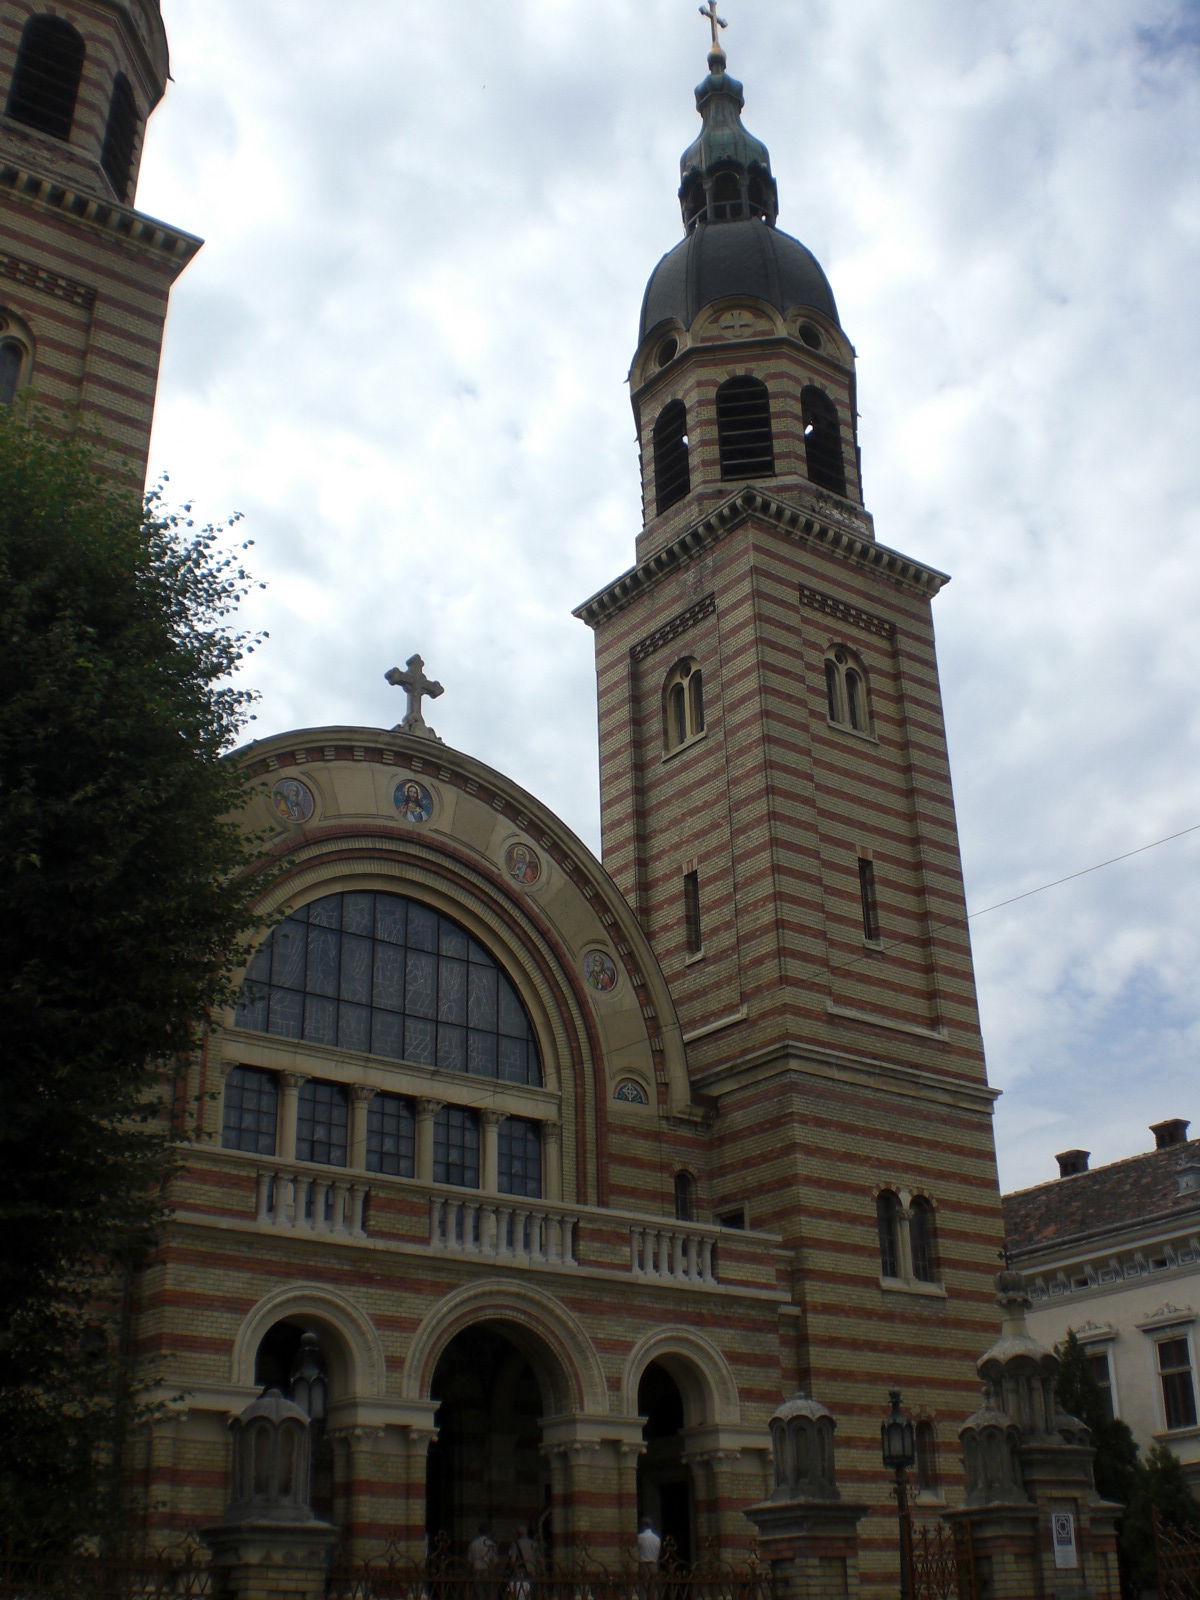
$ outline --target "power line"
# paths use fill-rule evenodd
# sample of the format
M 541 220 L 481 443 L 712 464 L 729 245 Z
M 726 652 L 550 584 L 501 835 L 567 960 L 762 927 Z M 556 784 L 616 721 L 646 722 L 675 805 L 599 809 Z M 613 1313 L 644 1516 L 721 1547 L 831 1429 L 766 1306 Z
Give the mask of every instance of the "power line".
M 1016 895 L 978 911 L 968 912 L 968 921 L 1043 892 L 1155 848 L 1162 844 L 1170 842 L 1200 829 L 1200 822 L 1182 830 L 1126 852 Z

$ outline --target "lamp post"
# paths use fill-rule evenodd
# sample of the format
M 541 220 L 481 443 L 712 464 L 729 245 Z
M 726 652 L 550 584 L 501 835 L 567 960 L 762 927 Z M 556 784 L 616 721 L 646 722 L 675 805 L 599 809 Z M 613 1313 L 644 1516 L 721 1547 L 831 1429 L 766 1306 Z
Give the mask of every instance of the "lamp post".
M 911 1566 L 909 1540 L 910 1534 L 907 1498 L 906 1473 L 915 1461 L 914 1425 L 901 1409 L 901 1394 L 897 1388 L 889 1391 L 891 1410 L 881 1424 L 881 1442 L 883 1466 L 895 1474 L 895 1491 L 898 1513 L 900 1566 L 900 1600 L 909 1600 Z

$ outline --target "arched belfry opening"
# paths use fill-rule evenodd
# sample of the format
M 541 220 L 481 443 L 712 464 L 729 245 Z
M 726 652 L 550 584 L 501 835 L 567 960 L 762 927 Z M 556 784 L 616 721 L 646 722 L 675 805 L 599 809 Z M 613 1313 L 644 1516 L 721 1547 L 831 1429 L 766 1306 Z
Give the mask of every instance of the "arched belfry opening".
M 442 1535 L 459 1555 L 484 1523 L 504 1550 L 523 1521 L 534 1532 L 547 1555 L 554 1543 L 550 1467 L 542 1449 L 542 1419 L 556 1410 L 563 1379 L 555 1357 L 524 1331 L 500 1322 L 472 1325 L 458 1333 L 445 1348 L 434 1370 L 430 1396 L 438 1405 L 435 1417 L 437 1435 L 430 1445 L 426 1478 L 426 1531 L 431 1544 Z
M 660 1361 L 651 1361 L 643 1372 L 638 1387 L 638 1414 L 644 1418 L 643 1433 L 645 1448 L 638 1464 L 638 1517 L 650 1517 L 664 1540 L 671 1540 L 675 1556 L 684 1562 L 695 1559 L 695 1512 L 691 1469 L 684 1455 L 685 1404 L 683 1394 L 671 1371 Z

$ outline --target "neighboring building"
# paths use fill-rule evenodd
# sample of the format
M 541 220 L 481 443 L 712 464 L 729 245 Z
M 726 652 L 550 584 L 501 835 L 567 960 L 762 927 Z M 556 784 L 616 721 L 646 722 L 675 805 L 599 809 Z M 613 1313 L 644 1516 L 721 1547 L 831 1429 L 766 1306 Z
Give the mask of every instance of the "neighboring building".
M 1088 1352 L 1091 1367 L 1112 1411 L 1128 1423 L 1142 1449 L 1162 1441 L 1181 1459 L 1195 1488 L 1200 1492 L 1200 1415 L 1197 1398 L 1197 1316 L 1200 1311 L 1200 1140 L 1187 1140 L 1188 1122 L 1171 1118 L 1152 1126 L 1155 1149 L 1090 1171 L 1087 1151 L 1072 1150 L 1059 1154 L 1060 1179 L 1004 1196 L 1006 1239 L 1013 1266 L 1024 1274 L 1033 1305 L 1027 1321 L 1031 1332 L 1042 1344 L 1057 1345 L 1072 1328 Z
M 163 1380 L 137 1468 L 156 1530 L 192 1529 L 216 1518 L 227 1494 L 228 1421 L 268 1382 L 293 1392 L 318 1420 L 316 1502 L 361 1547 L 445 1532 L 461 1546 L 483 1519 L 505 1540 L 520 1517 L 605 1556 L 629 1548 L 642 1511 L 687 1554 L 749 1544 L 743 1508 L 769 1489 L 768 1418 L 782 1397 L 808 1390 L 836 1414 L 841 1494 L 872 1509 L 862 1528 L 863 1596 L 895 1593 L 895 1514 L 878 1440 L 889 1387 L 900 1386 L 919 1423 L 921 1499 L 936 1508 L 961 1496 L 958 1428 L 979 1401 L 975 1359 L 994 1342 L 1001 1215 L 929 608 L 945 576 L 877 541 L 860 490 L 853 352 L 820 264 L 777 223 L 768 150 L 741 126 L 742 90 L 715 49 L 696 97 L 704 129 L 682 159 L 684 236 L 650 274 L 631 375 L 645 499 L 635 565 L 578 609 L 596 635 L 605 865 L 518 784 L 437 740 L 421 714 L 432 685 L 418 657 L 389 675 L 410 697 L 398 728 L 315 728 L 257 740 L 243 755 L 259 787 L 246 818 L 279 869 L 263 904 L 284 917 L 250 958 L 243 996 L 177 1083 L 190 1142 L 167 1233 L 135 1296 L 131 1347 Z M 142 68 L 141 38 L 159 76 L 129 81 L 142 116 L 160 87 L 166 59 L 154 5 L 57 0 L 49 71 L 66 106 L 67 25 L 85 40 L 79 148 L 67 120 L 26 133 L 13 61 L 34 5 L 1 4 L 10 110 L 3 130 L 76 186 L 103 183 L 101 60 Z M 131 305 L 160 283 L 136 406 L 148 410 L 164 287 L 184 253 L 110 197 L 76 204 L 41 177 L 9 197 L 42 227 L 45 271 L 64 272 L 68 240 L 127 284 Z M 42 290 L 13 277 L 34 385 L 59 401 L 67 352 Z M 115 378 L 114 351 L 71 346 L 84 402 Z M 137 464 L 144 433 L 120 433 Z
M 84 423 L 114 448 L 140 482 L 145 475 L 163 329 L 171 284 L 201 245 L 199 240 L 132 209 L 146 120 L 162 95 L 168 75 L 167 44 L 157 0 L 3 0 L 0 17 L 0 404 L 30 385 L 55 415 Z

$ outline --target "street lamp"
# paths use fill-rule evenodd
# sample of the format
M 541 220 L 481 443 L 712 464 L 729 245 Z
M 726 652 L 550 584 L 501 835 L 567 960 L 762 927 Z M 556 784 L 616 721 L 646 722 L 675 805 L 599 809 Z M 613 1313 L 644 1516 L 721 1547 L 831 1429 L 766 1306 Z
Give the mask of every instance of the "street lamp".
M 881 1442 L 883 1466 L 895 1474 L 895 1492 L 898 1510 L 900 1565 L 900 1600 L 909 1600 L 910 1557 L 906 1473 L 915 1461 L 914 1425 L 901 1409 L 901 1394 L 897 1388 L 888 1392 L 892 1409 L 881 1424 Z

